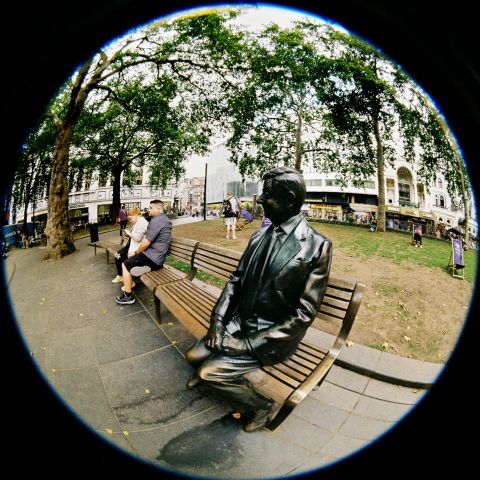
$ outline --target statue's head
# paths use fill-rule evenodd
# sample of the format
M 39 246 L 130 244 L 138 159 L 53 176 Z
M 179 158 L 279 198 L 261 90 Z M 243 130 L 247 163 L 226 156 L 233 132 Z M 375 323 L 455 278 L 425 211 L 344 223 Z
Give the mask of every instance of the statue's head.
M 291 167 L 281 166 L 268 171 L 263 177 L 263 190 L 257 201 L 262 205 L 266 216 L 271 220 L 273 224 L 278 225 L 295 215 L 299 213 L 301 208 L 304 203 L 306 194 L 306 189 L 304 179 L 300 172 Z

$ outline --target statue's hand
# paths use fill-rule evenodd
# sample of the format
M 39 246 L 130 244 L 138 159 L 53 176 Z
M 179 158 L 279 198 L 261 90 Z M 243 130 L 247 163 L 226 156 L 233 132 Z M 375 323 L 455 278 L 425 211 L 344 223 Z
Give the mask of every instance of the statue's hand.
M 221 350 L 227 354 L 238 355 L 246 353 L 248 349 L 244 340 L 230 336 L 231 335 L 226 335 L 222 337 Z
M 209 329 L 206 337 L 205 344 L 207 348 L 214 350 L 219 350 L 221 346 L 222 337 L 224 333 L 225 327 L 222 322 L 220 317 L 214 317 L 211 321 Z

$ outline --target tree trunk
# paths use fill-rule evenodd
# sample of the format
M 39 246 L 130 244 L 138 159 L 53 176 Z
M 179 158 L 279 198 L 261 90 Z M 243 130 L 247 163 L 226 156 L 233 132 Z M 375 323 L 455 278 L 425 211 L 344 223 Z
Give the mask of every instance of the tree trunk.
M 377 225 L 377 231 L 384 232 L 386 231 L 386 221 L 385 198 L 385 184 L 384 161 L 384 153 L 380 130 L 378 116 L 375 116 L 373 120 L 376 143 L 377 176 L 378 188 L 378 202 Z
M 296 130 L 295 149 L 295 169 L 302 173 L 301 143 L 302 123 L 302 110 L 301 106 L 297 112 L 297 126 Z
M 58 259 L 63 257 L 75 251 L 75 247 L 73 241 L 73 237 L 70 227 L 68 204 L 69 201 L 68 196 L 69 191 L 68 182 L 69 150 L 73 133 L 73 125 L 70 124 L 59 127 L 52 160 L 51 175 L 48 202 L 48 218 L 45 231 L 47 238 L 47 247 L 45 258 Z
M 120 193 L 121 187 L 121 175 L 122 171 L 117 168 L 112 169 L 113 189 L 112 203 L 110 207 L 110 211 L 111 219 L 112 223 L 115 223 L 119 213 L 121 202 L 121 197 Z

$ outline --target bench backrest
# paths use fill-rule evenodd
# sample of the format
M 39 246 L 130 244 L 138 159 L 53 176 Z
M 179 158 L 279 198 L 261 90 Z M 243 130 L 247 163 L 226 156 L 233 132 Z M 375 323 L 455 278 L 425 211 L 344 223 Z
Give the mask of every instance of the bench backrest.
M 242 255 L 242 253 L 237 251 L 202 242 L 199 242 L 196 248 L 193 260 L 193 267 L 220 278 L 227 281 L 231 278 L 231 273 L 235 271 Z
M 172 237 L 172 239 L 169 250 L 168 255 L 172 257 L 186 262 L 193 268 L 193 257 L 195 249 L 199 242 L 196 240 L 189 239 L 181 237 Z

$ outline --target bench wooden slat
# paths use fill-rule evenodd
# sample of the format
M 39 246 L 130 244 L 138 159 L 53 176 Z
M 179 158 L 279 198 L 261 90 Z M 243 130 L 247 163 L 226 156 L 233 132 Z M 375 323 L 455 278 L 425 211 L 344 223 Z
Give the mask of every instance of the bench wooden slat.
M 343 310 L 331 307 L 328 305 L 322 303 L 319 312 L 341 320 L 343 319 L 346 313 L 346 310 Z
M 348 302 L 350 301 L 352 295 L 352 291 L 350 290 L 344 290 L 338 289 L 329 284 L 327 287 L 325 294 L 326 296 L 335 298 L 342 299 Z
M 214 266 L 205 262 L 195 260 L 194 262 L 194 266 L 199 269 L 211 274 L 215 276 L 219 276 L 221 278 L 225 280 L 229 280 L 231 276 L 231 271 L 224 269 L 221 268 L 217 266 Z

